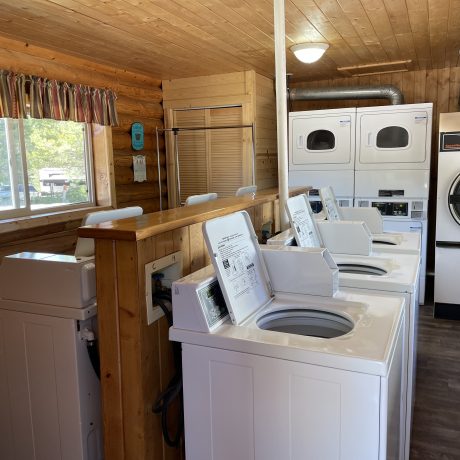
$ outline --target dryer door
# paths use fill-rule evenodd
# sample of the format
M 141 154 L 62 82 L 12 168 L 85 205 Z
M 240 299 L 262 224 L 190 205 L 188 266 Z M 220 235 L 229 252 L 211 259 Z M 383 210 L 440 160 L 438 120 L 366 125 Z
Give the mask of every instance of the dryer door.
M 449 190 L 448 195 L 448 204 L 449 210 L 452 216 L 456 223 L 460 225 L 460 173 L 454 180 Z
M 290 122 L 290 169 L 338 169 L 354 169 L 354 157 L 355 137 L 354 120 L 350 114 L 332 114 L 328 116 L 291 117 Z
M 429 126 L 430 119 L 427 111 L 393 112 L 387 109 L 384 113 L 372 112 L 358 114 L 358 133 L 357 138 L 358 144 L 357 169 L 428 169 L 430 160 L 429 143 L 427 137 L 430 131 Z

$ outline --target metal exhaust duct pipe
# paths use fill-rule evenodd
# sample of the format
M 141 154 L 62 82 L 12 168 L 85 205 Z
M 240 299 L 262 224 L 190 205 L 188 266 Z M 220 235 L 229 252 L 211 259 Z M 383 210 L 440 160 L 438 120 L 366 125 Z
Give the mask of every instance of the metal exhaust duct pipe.
M 396 87 L 392 85 L 381 85 L 377 86 L 333 87 L 309 88 L 294 88 L 290 89 L 290 101 L 313 100 L 339 100 L 362 99 L 388 99 L 391 105 L 404 104 L 404 98 L 400 90 Z

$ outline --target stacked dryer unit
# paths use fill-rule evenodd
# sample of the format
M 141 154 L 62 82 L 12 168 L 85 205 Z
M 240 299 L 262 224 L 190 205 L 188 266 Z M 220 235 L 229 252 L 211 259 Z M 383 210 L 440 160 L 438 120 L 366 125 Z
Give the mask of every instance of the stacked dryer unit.
M 403 232 L 419 232 L 422 240 L 422 253 L 420 303 L 424 303 L 426 265 L 427 221 L 431 147 L 432 103 L 312 111 L 292 112 L 289 116 L 290 147 L 289 152 L 289 186 L 313 185 L 313 194 L 318 195 L 317 189 L 326 186 L 332 186 L 340 206 L 378 207 L 384 219 L 384 231 Z M 318 212 L 322 207 L 319 198 L 313 197 L 311 201 L 313 211 Z
M 403 232 L 420 232 L 422 244 L 421 257 L 421 278 L 419 303 L 423 304 L 425 295 L 426 255 L 428 222 L 427 218 L 430 172 L 432 117 L 432 103 L 361 108 L 357 108 L 355 175 L 355 206 L 360 207 L 374 206 L 380 210 L 384 221 L 384 231 Z
M 440 114 L 440 125 L 439 129 L 440 135 L 438 165 L 437 200 L 436 231 L 435 274 L 435 289 L 434 294 L 435 306 L 434 311 L 436 317 L 460 319 L 460 286 L 457 280 L 457 272 L 460 261 L 460 113 Z

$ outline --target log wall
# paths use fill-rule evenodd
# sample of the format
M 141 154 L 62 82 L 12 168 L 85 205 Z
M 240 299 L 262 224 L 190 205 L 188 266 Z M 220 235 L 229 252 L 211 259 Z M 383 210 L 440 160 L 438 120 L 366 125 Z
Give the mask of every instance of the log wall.
M 155 127 L 163 127 L 163 119 L 161 81 L 147 76 L 132 72 L 127 69 L 118 69 L 31 45 L 11 39 L 0 37 L 0 68 L 21 73 L 30 74 L 72 83 L 78 83 L 98 87 L 109 87 L 116 91 L 118 97 L 117 104 L 120 126 L 112 128 L 114 194 L 111 198 L 112 205 L 119 207 L 141 205 L 146 213 L 159 210 L 159 195 Z M 0 256 L 25 250 L 64 253 L 73 251 L 76 239 L 76 229 L 81 224 L 82 213 L 62 213 L 65 217 L 57 224 L 49 225 L 49 219 L 34 219 L 26 224 L 25 230 L 18 219 L 11 234 L 11 224 L 7 225 L 0 223 Z M 142 183 L 133 183 L 132 154 L 145 154 L 147 166 L 147 181 Z M 144 123 L 145 139 L 144 150 L 136 152 L 131 149 L 130 127 L 135 121 Z M 161 178 L 164 183 L 162 187 L 166 203 L 166 178 L 164 142 L 160 139 L 161 159 Z M 97 180 L 108 182 L 107 177 L 96 177 Z

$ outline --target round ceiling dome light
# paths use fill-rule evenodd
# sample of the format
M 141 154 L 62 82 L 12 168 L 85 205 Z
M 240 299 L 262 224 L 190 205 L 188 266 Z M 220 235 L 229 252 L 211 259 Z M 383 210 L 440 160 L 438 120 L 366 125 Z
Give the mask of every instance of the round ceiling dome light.
M 304 43 L 295 45 L 290 48 L 295 55 L 297 59 L 304 63 L 312 63 L 318 61 L 329 47 L 329 45 L 324 43 Z

